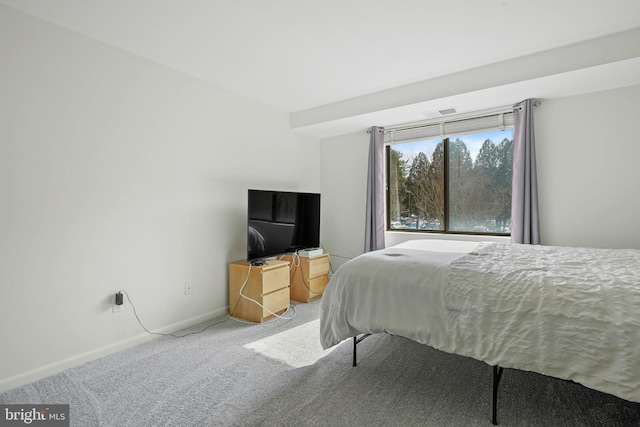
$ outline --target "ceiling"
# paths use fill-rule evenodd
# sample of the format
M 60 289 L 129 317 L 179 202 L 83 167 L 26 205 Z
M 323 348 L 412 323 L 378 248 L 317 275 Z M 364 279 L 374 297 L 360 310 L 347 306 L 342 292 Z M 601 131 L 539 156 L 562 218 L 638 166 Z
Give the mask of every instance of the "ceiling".
M 290 113 L 292 128 L 314 136 L 325 137 L 377 125 L 414 121 L 433 116 L 438 109 L 454 107 L 463 112 L 506 105 L 528 97 L 550 98 L 640 83 L 640 0 L 469 0 L 449 1 L 413 0 L 376 1 L 366 0 L 105 0 L 0 0 L 5 5 Z

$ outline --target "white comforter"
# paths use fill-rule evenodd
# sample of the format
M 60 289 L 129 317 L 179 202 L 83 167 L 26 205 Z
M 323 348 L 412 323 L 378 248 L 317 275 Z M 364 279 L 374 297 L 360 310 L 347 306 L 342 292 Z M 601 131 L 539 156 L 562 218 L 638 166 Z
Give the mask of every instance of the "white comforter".
M 320 310 L 320 331 L 322 347 L 327 348 L 357 334 L 386 332 L 406 337 L 441 350 L 475 358 L 490 364 L 532 371 L 578 382 L 586 386 L 640 403 L 640 251 L 536 246 L 445 241 L 419 240 L 363 255 L 343 265 L 332 278 L 323 295 Z

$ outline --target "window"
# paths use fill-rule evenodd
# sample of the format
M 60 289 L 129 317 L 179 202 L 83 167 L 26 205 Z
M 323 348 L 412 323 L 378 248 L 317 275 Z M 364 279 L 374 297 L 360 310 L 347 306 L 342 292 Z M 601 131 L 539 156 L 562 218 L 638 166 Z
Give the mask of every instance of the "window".
M 387 167 L 387 230 L 451 233 L 508 235 L 510 231 L 513 142 L 512 113 L 505 119 L 505 114 L 484 117 L 464 120 L 460 123 L 455 122 L 387 131 L 390 135 L 386 151 Z M 447 135 L 437 138 L 429 136 L 436 131 Z

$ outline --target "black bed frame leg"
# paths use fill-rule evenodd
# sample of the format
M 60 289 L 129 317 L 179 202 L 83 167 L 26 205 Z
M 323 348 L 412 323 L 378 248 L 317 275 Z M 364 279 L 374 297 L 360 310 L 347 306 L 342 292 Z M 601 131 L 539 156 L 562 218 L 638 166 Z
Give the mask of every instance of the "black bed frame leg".
M 353 339 L 353 365 L 351 366 L 357 366 L 357 344 L 364 340 L 366 338 L 372 334 L 370 334 L 366 333 L 362 335 L 358 337 L 359 336 L 354 336 Z
M 352 366 L 357 366 L 357 356 L 356 354 L 358 341 L 356 336 L 354 336 L 353 339 L 353 362 Z
M 492 414 L 492 424 L 497 426 L 497 408 L 498 386 L 503 372 L 503 368 L 496 365 L 493 368 L 493 391 Z

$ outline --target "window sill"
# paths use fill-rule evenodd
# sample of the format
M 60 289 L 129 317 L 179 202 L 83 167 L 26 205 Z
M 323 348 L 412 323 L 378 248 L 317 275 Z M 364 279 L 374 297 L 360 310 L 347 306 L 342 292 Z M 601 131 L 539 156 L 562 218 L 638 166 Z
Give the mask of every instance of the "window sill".
M 459 234 L 431 233 L 405 232 L 403 231 L 385 231 L 385 246 L 388 247 L 410 240 L 417 240 L 421 239 L 428 240 L 448 240 L 485 242 L 510 243 L 510 236 L 475 235 Z

